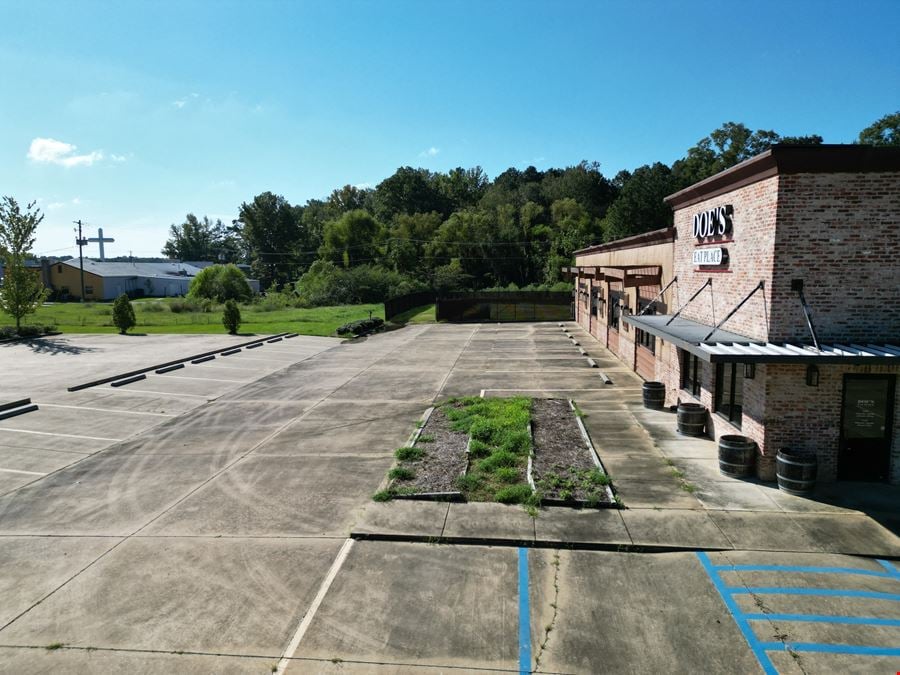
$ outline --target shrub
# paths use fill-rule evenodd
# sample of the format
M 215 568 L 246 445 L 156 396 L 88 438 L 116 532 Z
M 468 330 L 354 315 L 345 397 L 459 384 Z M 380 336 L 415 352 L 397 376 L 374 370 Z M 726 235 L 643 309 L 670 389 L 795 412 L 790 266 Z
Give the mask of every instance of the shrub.
M 229 334 L 234 335 L 236 334 L 241 324 L 241 315 L 240 310 L 234 299 L 228 299 L 225 303 L 223 313 L 222 322 Z
M 137 305 L 138 310 L 145 312 L 151 312 L 155 313 L 162 312 L 166 311 L 166 304 L 158 301 L 152 302 L 142 302 Z
M 373 318 L 354 321 L 343 325 L 336 329 L 336 333 L 339 335 L 353 334 L 355 336 L 363 335 L 378 329 L 384 324 L 384 320 L 378 317 L 371 317 Z
M 21 326 L 18 331 L 18 335 L 21 337 L 36 337 L 42 334 L 43 332 L 42 328 L 37 326 Z
M 259 298 L 253 305 L 253 310 L 261 312 L 267 312 L 283 310 L 293 306 L 296 302 L 296 298 L 287 292 L 267 291 L 265 295 Z
M 137 324 L 133 307 L 127 295 L 123 293 L 117 297 L 113 305 L 112 316 L 112 322 L 120 330 L 120 334 L 123 335 Z
M 299 302 L 311 306 L 317 306 L 382 302 L 389 298 L 421 290 L 427 290 L 427 286 L 421 282 L 379 265 L 365 264 L 350 268 L 342 268 L 329 261 L 319 260 L 312 264 L 307 272 L 300 278 L 295 287 Z
M 346 270 L 341 269 L 329 261 L 317 260 L 310 267 L 306 273 L 302 275 L 296 285 L 297 294 L 312 306 L 351 304 L 352 297 L 346 279 Z
M 203 298 L 216 301 L 221 303 L 229 299 L 243 301 L 249 301 L 252 296 L 252 291 L 244 273 L 232 263 L 227 265 L 212 265 L 200 271 L 193 279 L 190 286 L 188 296 L 192 298 Z
M 216 303 L 208 299 L 194 298 L 176 299 L 170 303 L 169 308 L 172 313 L 183 313 L 201 312 L 206 313 L 211 312 Z

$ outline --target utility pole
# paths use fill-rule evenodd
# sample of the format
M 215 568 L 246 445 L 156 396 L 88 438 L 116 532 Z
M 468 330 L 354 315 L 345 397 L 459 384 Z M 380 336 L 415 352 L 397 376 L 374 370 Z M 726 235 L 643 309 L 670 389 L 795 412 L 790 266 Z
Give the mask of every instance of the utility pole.
M 79 248 L 80 278 L 81 291 L 80 302 L 84 302 L 85 291 L 83 261 L 83 247 L 87 245 L 88 241 L 82 234 L 82 220 L 74 221 L 78 226 L 78 234 L 76 240 L 76 244 Z

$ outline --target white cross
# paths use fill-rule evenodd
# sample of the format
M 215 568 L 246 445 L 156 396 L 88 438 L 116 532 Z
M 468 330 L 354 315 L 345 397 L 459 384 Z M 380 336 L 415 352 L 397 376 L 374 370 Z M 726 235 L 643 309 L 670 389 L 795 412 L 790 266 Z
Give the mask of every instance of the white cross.
M 114 242 L 114 238 L 104 238 L 102 228 L 98 228 L 98 237 L 90 238 L 87 239 L 88 242 L 94 242 L 99 243 L 99 251 L 100 255 L 99 257 L 100 261 L 105 261 L 104 242 Z

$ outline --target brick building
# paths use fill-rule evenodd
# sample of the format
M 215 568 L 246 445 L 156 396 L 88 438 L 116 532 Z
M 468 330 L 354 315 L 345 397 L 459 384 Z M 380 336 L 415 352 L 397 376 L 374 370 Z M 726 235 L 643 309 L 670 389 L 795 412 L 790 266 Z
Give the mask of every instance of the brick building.
M 576 267 L 567 270 L 576 280 L 576 320 L 643 378 L 666 383 L 666 402 L 697 401 L 709 410 L 707 429 L 711 437 L 737 433 L 753 438 L 761 449 L 757 469 L 761 479 L 774 479 L 774 456 L 781 446 L 817 453 L 821 480 L 868 480 L 900 483 L 900 407 L 895 402 L 900 363 L 900 148 L 825 146 L 778 146 L 666 198 L 674 210 L 674 227 L 576 251 Z

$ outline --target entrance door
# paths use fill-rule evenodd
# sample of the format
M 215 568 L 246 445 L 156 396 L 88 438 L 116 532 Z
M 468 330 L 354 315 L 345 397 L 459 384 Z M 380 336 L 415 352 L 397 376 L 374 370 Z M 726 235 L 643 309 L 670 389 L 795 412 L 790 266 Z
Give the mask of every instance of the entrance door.
M 888 375 L 857 375 L 849 374 L 844 376 L 844 384 L 838 470 L 838 478 L 842 480 L 873 481 L 884 481 L 888 476 L 894 407 L 895 377 Z

